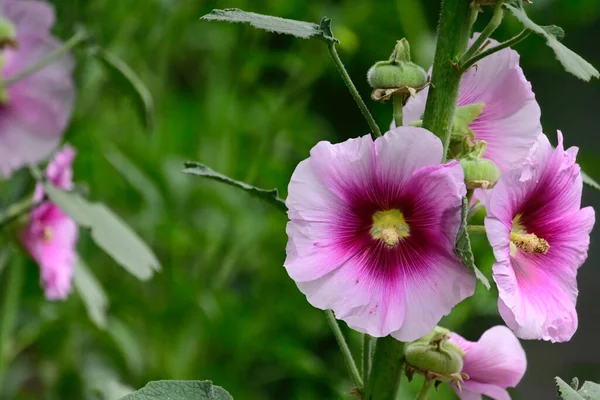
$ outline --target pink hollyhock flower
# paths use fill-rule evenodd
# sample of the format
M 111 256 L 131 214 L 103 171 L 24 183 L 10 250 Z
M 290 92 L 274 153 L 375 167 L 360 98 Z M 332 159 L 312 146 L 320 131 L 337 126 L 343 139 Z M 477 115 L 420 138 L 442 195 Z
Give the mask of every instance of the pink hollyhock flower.
M 578 148 L 563 149 L 562 134 L 558 131 L 558 148 L 553 149 L 545 135 L 541 134 L 524 164 L 505 173 L 485 200 L 487 215 L 485 222 L 486 231 L 496 259 L 493 269 L 493 277 L 497 284 L 499 292 L 499 310 L 506 323 L 520 337 L 526 339 L 540 339 L 558 342 L 568 341 L 576 331 L 578 322 L 575 306 L 578 292 L 576 278 L 577 271 L 587 257 L 590 235 L 595 219 L 594 210 L 590 207 L 580 209 L 582 190 L 582 178 L 579 167 L 575 161 Z
M 30 217 L 30 221 L 22 235 L 22 240 L 25 247 L 41 268 L 41 280 L 45 290 L 46 299 L 53 300 L 66 298 L 71 290 L 71 283 L 73 275 L 73 267 L 76 260 L 76 254 L 75 250 L 78 234 L 78 228 L 75 222 L 61 211 L 57 206 L 47 200 L 33 210 Z M 72 163 L 75 156 L 75 149 L 66 145 L 55 157 L 48 166 L 46 173 L 47 177 L 52 184 L 61 189 L 71 190 L 73 186 L 72 175 Z M 34 201 L 41 201 L 44 197 L 44 189 L 39 183 L 34 194 Z
M 311 156 L 298 165 L 292 176 L 286 203 L 290 220 L 287 226 L 288 241 L 285 268 L 312 305 L 321 309 L 332 309 L 337 317 L 354 329 L 378 337 L 390 334 L 402 341 L 414 340 L 430 332 L 444 314 L 448 314 L 454 305 L 473 294 L 475 287 L 475 278 L 471 271 L 461 264 L 454 252 L 456 236 L 460 223 L 461 199 L 465 194 L 462 169 L 456 161 L 441 166 L 442 143 L 430 132 L 421 128 L 402 127 L 391 130 L 374 142 L 369 135 L 337 144 L 321 141 L 311 151 Z
M 463 370 L 469 377 L 462 385 L 462 392 L 453 387 L 462 400 L 481 400 L 483 394 L 495 400 L 511 400 L 506 388 L 516 386 L 521 380 L 526 370 L 527 361 L 525 353 L 519 341 L 511 331 L 504 326 L 495 326 L 485 332 L 477 342 L 471 342 L 453 332 L 449 341 L 460 347 L 465 354 L 463 361 Z
M 57 147 L 71 115 L 75 93 L 72 78 L 73 62 L 71 57 L 66 55 L 51 64 L 11 85 L 5 92 L 6 97 L 0 106 L 0 174 L 7 176 L 13 171 L 25 165 L 39 162 L 47 158 Z M 52 7 L 45 2 L 33 0 L 4 0 L 0 6 L 1 15 L 15 26 L 17 47 L 0 50 L 0 56 L 3 60 L 1 74 L 3 79 L 7 79 L 35 64 L 54 50 L 60 47 L 61 43 L 51 36 L 49 31 L 54 22 L 54 13 Z
M 479 61 L 463 75 L 460 87 L 458 103 L 459 107 L 482 104 L 483 109 L 480 115 L 468 125 L 473 132 L 476 140 L 483 140 L 488 144 L 484 157 L 493 161 L 502 172 L 508 170 L 514 163 L 527 156 L 529 150 L 542 130 L 540 122 L 541 112 L 531 88 L 531 84 L 527 81 L 519 64 L 519 54 L 509 47 Z M 425 108 L 429 87 L 408 100 L 404 110 L 404 126 L 413 122 L 421 119 Z M 499 43 L 490 39 L 492 47 Z

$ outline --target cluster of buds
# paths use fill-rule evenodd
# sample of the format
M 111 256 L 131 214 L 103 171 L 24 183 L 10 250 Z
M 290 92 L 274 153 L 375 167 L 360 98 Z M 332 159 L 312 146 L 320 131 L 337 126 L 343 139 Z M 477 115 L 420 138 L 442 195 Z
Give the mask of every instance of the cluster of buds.
M 370 86 L 374 89 L 371 96 L 373 100 L 384 102 L 390 99 L 392 95 L 399 94 L 403 96 L 403 102 L 430 84 L 427 74 L 424 69 L 411 61 L 409 42 L 404 38 L 398 41 L 389 59 L 385 61 L 376 62 L 368 71 L 367 78 Z

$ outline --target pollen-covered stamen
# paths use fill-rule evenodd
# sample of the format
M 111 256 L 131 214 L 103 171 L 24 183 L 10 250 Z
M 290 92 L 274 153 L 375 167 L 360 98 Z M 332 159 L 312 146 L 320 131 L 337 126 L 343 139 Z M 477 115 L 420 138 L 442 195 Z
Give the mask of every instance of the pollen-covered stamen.
M 375 212 L 373 215 L 373 224 L 370 233 L 373 238 L 382 241 L 387 247 L 392 248 L 396 246 L 402 239 L 410 235 L 410 229 L 402 213 L 396 209 L 389 210 Z
M 43 241 L 48 242 L 49 242 L 53 239 L 54 235 L 54 230 L 50 227 L 45 227 L 42 232 L 42 237 Z
M 537 237 L 534 233 L 530 233 L 510 232 L 510 239 L 511 243 L 517 248 L 522 250 L 528 253 L 545 254 L 549 251 L 550 247 L 549 243 L 545 239 Z

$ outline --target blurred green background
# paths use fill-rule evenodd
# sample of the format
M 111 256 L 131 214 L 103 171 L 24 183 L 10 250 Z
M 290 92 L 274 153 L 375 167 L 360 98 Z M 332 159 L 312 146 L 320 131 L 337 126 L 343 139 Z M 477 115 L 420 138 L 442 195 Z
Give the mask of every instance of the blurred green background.
M 365 73 L 375 61 L 387 58 L 398 38 L 408 37 L 417 62 L 427 69 L 432 60 L 439 2 L 431 0 L 212 1 L 195 0 L 54 0 L 58 17 L 55 34 L 65 40 L 80 23 L 88 29 L 98 43 L 121 57 L 140 75 L 156 99 L 156 132 L 147 135 L 131 102 L 84 49 L 78 49 L 76 77 L 79 91 L 75 114 L 66 139 L 80 151 L 75 166 L 75 179 L 88 188 L 90 197 L 111 206 L 154 248 L 164 267 L 150 282 L 139 282 L 93 245 L 84 232 L 78 246 L 80 254 L 100 281 L 109 299 L 108 322 L 103 330 L 90 321 L 80 296 L 74 292 L 67 301 L 51 303 L 43 299 L 37 266 L 24 255 L 14 251 L 6 261 L 26 263 L 26 281 L 18 313 L 17 329 L 9 343 L 10 364 L 0 394 L 5 399 L 114 399 L 155 379 L 211 379 L 240 400 L 291 399 L 347 399 L 352 387 L 336 344 L 320 311 L 310 306 L 283 269 L 286 219 L 276 210 L 231 188 L 180 173 L 185 160 L 202 161 L 218 171 L 262 187 L 278 187 L 284 197 L 291 172 L 318 140 L 340 141 L 368 133 L 368 128 L 334 68 L 323 43 L 259 32 L 247 26 L 202 22 L 197 19 L 214 8 L 233 7 L 300 20 L 317 21 L 324 15 L 332 17 L 334 34 L 341 40 L 339 51 L 364 98 L 369 96 Z M 597 123 L 600 88 L 598 81 L 587 84 L 564 72 L 540 38 L 534 36 L 516 46 L 542 109 L 544 129 L 554 141 L 556 128 L 564 130 L 566 145 L 580 145 L 580 162 L 591 175 L 600 178 L 600 145 Z M 555 399 L 554 375 L 600 381 L 600 352 L 597 342 L 600 320 L 597 293 L 600 281 L 598 235 L 594 232 L 589 260 L 580 272 L 579 329 L 570 343 L 524 342 L 529 361 L 528 372 L 513 397 L 519 399 Z M 564 43 L 598 67 L 600 63 L 597 39 L 600 34 L 600 3 L 596 0 L 539 0 L 527 8 L 536 23 L 561 25 L 567 33 Z M 501 323 L 496 307 L 496 293 L 479 288 L 475 296 L 458 306 L 444 324 L 474 341 L 488 327 Z M 9 182 L 0 182 L 2 207 L 31 193 L 32 181 L 24 172 Z M 492 259 L 484 238 L 474 238 L 479 265 L 489 276 Z M 391 123 L 391 106 L 369 103 L 382 128 Z M 519 31 L 519 25 L 510 17 L 494 37 L 502 40 Z M 585 188 L 584 204 L 600 206 L 600 196 Z M 342 325 L 358 355 L 360 337 Z M 455 399 L 449 388 L 442 388 L 432 399 Z M 490 13 L 488 8 L 476 25 L 481 30 Z

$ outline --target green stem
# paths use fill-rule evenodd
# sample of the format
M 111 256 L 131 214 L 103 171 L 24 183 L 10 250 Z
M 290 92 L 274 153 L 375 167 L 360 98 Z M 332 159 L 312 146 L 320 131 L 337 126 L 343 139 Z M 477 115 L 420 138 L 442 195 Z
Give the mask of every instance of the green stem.
M 377 340 L 376 348 L 369 380 L 365 390 L 364 400 L 396 400 L 399 392 L 404 356 L 404 344 L 390 336 L 386 336 Z
M 337 321 L 334 316 L 333 312 L 330 310 L 325 310 L 326 319 L 332 330 L 337 341 L 350 374 L 352 380 L 357 389 L 362 390 L 364 386 L 363 380 L 354 360 L 353 356 L 345 339 Z
M 406 97 L 406 94 L 397 92 L 392 95 L 393 105 L 393 116 L 396 127 L 401 127 L 403 124 L 403 108 Z
M 441 139 L 444 150 L 443 162 L 445 160 L 450 138 L 453 118 L 457 104 L 461 75 L 457 63 L 458 58 L 466 51 L 469 35 L 469 26 L 471 13 L 470 0 L 443 0 L 437 37 L 438 38 L 432 73 L 432 86 L 429 92 L 423 120 L 423 127 L 429 130 Z
M 89 35 L 83 30 L 78 30 L 71 38 L 60 47 L 50 53 L 34 64 L 20 71 L 2 82 L 3 87 L 6 88 L 23 79 L 31 75 L 57 60 L 59 58 L 81 42 L 88 39 Z
M 9 267 L 7 280 L 5 287 L 5 294 L 2 311 L 0 330 L 0 388 L 2 385 L 10 355 L 12 340 L 11 335 L 12 335 L 16 324 L 18 307 L 24 279 L 23 270 L 23 261 L 19 258 L 13 256 L 13 262 Z
M 484 206 L 484 204 L 480 201 L 470 209 L 467 216 L 467 221 L 468 221 L 481 210 Z
M 427 400 L 430 389 L 432 388 L 435 382 L 435 380 L 426 380 L 421 390 L 418 395 L 417 400 Z
M 484 29 L 479 36 L 465 53 L 460 59 L 459 63 L 461 66 L 468 60 L 478 53 L 480 49 L 488 39 L 491 35 L 500 25 L 502 21 L 504 15 L 503 6 L 504 0 L 497 0 L 492 17 L 488 24 Z
M 0 211 L 0 229 L 7 225 L 16 219 L 30 212 L 34 208 L 42 202 L 35 202 L 32 197 L 21 200 L 17 203 L 10 205 L 6 210 Z
M 468 225 L 467 228 L 468 233 L 485 233 L 485 227 L 482 225 Z
M 328 42 L 328 48 L 335 65 L 343 80 L 358 106 L 361 111 L 371 130 L 372 135 L 375 137 L 381 137 L 381 131 L 360 95 L 344 66 L 339 56 L 335 47 L 335 43 L 331 42 Z
M 460 67 L 460 71 L 464 73 L 466 71 L 472 66 L 480 60 L 506 48 L 510 47 L 520 42 L 526 38 L 531 34 L 530 30 L 525 29 L 517 35 L 512 38 L 484 51 L 465 61 Z
M 369 374 L 371 370 L 372 354 L 372 340 L 371 336 L 367 334 L 363 334 L 363 346 L 362 361 L 362 365 L 363 381 L 365 385 L 368 385 Z

